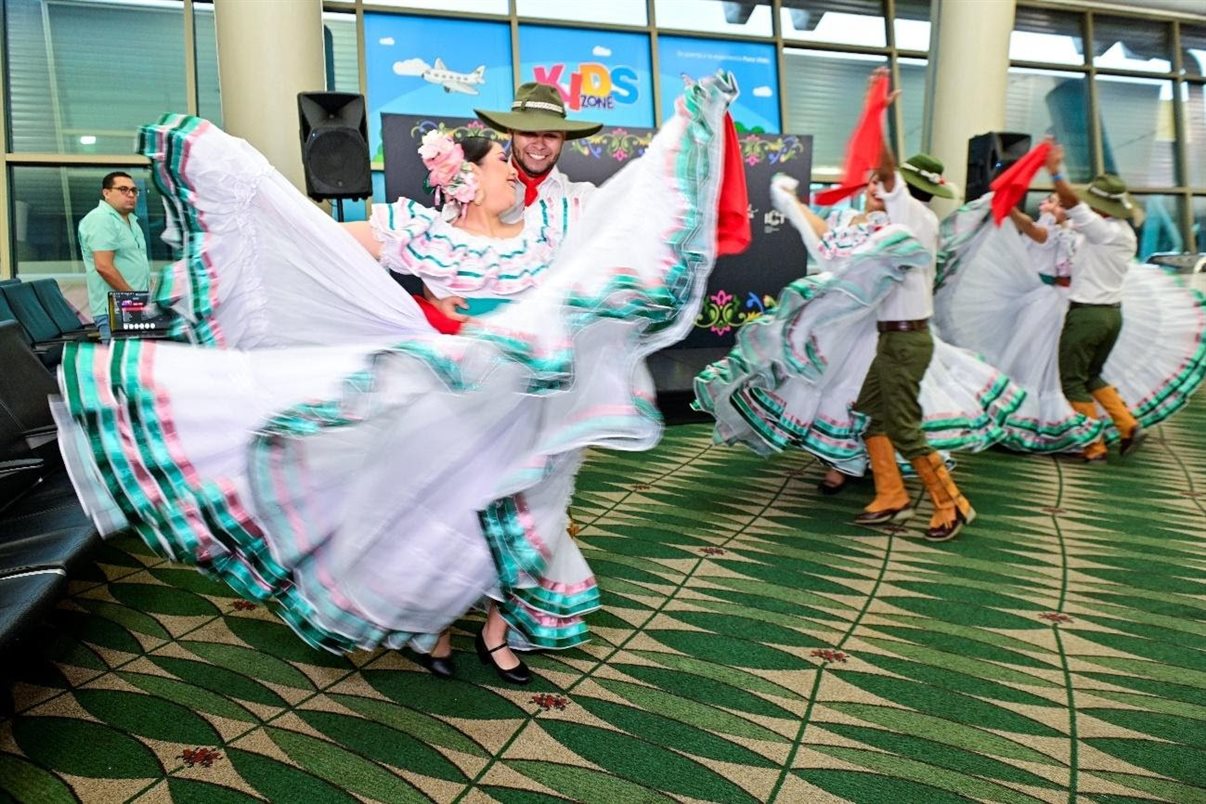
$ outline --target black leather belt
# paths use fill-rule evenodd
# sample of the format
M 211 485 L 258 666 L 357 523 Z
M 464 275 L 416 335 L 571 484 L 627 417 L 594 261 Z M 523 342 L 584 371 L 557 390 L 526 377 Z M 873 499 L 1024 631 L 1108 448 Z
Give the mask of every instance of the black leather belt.
M 928 330 L 928 319 L 922 319 L 918 320 L 888 321 L 882 320 L 877 322 L 877 328 L 879 332 L 899 332 L 922 331 Z
M 1070 309 L 1085 308 L 1121 308 L 1121 303 L 1098 304 L 1092 303 L 1083 303 L 1074 301 L 1069 304 Z

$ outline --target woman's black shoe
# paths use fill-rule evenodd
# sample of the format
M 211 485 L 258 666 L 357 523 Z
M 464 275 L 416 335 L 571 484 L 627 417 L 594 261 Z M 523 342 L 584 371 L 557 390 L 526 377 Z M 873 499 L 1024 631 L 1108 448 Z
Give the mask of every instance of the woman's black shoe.
M 531 680 L 531 674 L 529 669 L 521 659 L 515 668 L 504 669 L 495 662 L 492 654 L 508 646 L 506 641 L 493 648 L 487 648 L 483 636 L 480 631 L 475 638 L 476 651 L 480 660 L 483 665 L 489 664 L 493 666 L 498 676 L 504 681 L 518 685 L 527 685 Z
M 452 654 L 444 657 L 436 657 L 430 654 L 416 653 L 416 662 L 425 668 L 435 676 L 439 678 L 452 678 L 455 674 L 455 666 Z

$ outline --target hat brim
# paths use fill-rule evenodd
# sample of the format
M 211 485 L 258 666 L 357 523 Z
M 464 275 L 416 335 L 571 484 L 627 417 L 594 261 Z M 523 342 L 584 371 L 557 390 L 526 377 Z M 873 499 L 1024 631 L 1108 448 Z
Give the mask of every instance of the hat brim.
M 603 123 L 569 120 L 554 113 L 531 110 L 520 112 L 510 112 L 479 110 L 474 110 L 477 116 L 493 129 L 504 132 L 517 131 L 526 133 L 545 131 L 557 131 L 564 132 L 567 140 L 591 136 L 603 128 Z
M 1100 196 L 1089 192 L 1089 184 L 1074 188 L 1079 199 L 1098 212 L 1116 218 L 1126 220 L 1134 220 L 1142 215 L 1139 206 L 1128 193 L 1127 198 L 1131 203 L 1129 208 L 1121 201 Z
M 957 198 L 957 194 L 953 187 L 949 184 L 939 185 L 928 180 L 912 171 L 906 170 L 899 171 L 906 182 L 907 183 L 933 196 L 951 199 Z

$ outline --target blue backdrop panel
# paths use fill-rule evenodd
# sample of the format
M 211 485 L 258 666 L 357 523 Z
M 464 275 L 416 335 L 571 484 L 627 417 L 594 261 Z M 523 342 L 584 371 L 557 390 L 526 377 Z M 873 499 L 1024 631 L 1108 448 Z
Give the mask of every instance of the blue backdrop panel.
M 653 85 L 649 37 L 645 34 L 526 25 L 519 28 L 522 82 L 534 81 L 559 87 L 570 118 L 597 121 L 609 126 L 653 127 L 654 122 Z
M 381 13 L 365 13 L 365 56 L 370 155 L 378 166 L 382 158 L 380 121 L 382 112 L 465 117 L 472 116 L 474 108 L 509 109 L 513 96 L 510 29 L 508 23 L 471 20 L 457 20 Z
M 658 49 L 662 120 L 671 117 L 684 78 L 697 79 L 723 69 L 734 73 L 741 93 L 730 109 L 739 133 L 777 133 L 781 131 L 778 90 L 779 86 L 775 48 L 772 44 L 674 36 L 658 36 Z

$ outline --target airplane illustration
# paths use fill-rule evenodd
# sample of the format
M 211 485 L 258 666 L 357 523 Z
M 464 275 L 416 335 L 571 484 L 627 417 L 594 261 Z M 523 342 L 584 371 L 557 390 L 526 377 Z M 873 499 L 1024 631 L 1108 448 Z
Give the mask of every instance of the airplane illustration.
M 446 93 L 456 92 L 473 95 L 480 94 L 475 87 L 485 83 L 484 72 L 486 66 L 480 65 L 472 73 L 462 73 L 449 70 L 441 58 L 435 58 L 435 65 L 423 71 L 421 75 L 424 81 L 442 86 Z

